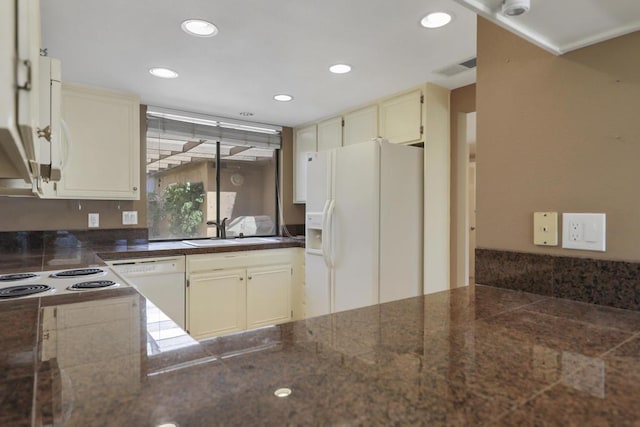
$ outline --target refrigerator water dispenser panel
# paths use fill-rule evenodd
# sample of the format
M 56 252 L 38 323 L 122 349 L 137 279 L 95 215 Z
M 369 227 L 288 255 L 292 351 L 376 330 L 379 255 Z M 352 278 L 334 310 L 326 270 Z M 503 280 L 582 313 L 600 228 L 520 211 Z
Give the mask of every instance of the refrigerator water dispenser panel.
M 306 216 L 306 228 L 309 229 L 322 229 L 323 213 L 319 212 L 321 213 L 307 213 Z
M 306 247 L 308 250 L 317 251 L 321 251 L 322 247 L 322 230 L 316 229 L 307 229 L 307 235 L 306 233 L 307 238 Z

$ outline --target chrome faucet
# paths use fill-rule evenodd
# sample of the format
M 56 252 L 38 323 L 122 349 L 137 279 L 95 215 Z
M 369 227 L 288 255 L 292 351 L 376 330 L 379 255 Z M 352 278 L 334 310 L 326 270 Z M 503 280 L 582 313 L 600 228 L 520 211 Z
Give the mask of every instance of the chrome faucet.
M 207 221 L 207 225 L 211 226 L 212 225 L 216 226 L 216 227 L 218 231 L 218 237 L 222 239 L 226 239 L 227 238 L 226 233 L 226 226 L 227 226 L 226 222 L 228 219 L 226 216 L 221 222 Z

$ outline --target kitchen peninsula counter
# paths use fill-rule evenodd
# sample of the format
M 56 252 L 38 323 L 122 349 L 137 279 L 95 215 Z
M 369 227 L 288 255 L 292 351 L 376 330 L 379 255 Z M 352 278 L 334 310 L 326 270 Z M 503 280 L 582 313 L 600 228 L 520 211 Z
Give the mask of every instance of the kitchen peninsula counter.
M 91 232 L 27 232 L 1 233 L 0 244 L 0 274 L 78 268 L 90 266 L 105 266 L 104 261 L 119 259 L 186 255 L 298 247 L 304 247 L 304 240 L 282 237 L 268 238 L 272 241 L 257 242 L 248 238 L 245 244 L 242 238 L 237 239 L 237 244 L 216 245 L 204 247 L 197 247 L 177 241 L 148 242 L 145 234 L 138 237 L 114 238 L 106 229 L 102 238 Z
M 178 329 L 156 323 L 144 298 L 131 288 L 0 302 L 0 316 L 5 326 L 0 334 L 2 379 L 0 425 L 120 426 L 156 426 L 166 422 L 182 426 L 252 425 L 586 425 L 637 425 L 640 421 L 640 313 L 477 285 L 196 342 Z M 274 392 L 282 387 L 292 390 L 289 397 L 275 397 Z M 163 340 L 162 327 L 173 331 L 173 339 Z

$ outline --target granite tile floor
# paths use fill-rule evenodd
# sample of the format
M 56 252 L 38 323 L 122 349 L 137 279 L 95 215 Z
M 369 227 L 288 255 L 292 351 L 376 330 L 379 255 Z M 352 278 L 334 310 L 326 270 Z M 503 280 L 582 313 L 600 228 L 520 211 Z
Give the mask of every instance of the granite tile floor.
M 640 313 L 479 285 L 201 341 L 184 349 L 159 355 L 141 365 L 154 368 L 154 375 L 142 373 L 139 386 L 115 391 L 94 376 L 90 379 L 110 397 L 93 406 L 61 405 L 72 412 L 56 417 L 64 425 L 157 425 L 169 421 L 181 426 L 250 425 L 385 425 L 466 426 L 482 425 L 527 426 L 613 426 L 640 425 Z M 275 389 L 288 386 L 293 393 L 287 398 L 274 397 Z

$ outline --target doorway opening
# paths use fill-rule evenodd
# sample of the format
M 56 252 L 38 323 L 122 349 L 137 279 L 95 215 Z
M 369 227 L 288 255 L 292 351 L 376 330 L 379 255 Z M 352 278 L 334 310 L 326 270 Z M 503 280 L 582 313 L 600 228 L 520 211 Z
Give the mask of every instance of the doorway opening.
M 475 270 L 476 224 L 476 112 L 458 114 L 457 133 L 457 155 L 456 160 L 457 178 L 456 198 L 457 206 L 456 243 L 456 286 L 467 286 L 475 283 Z

